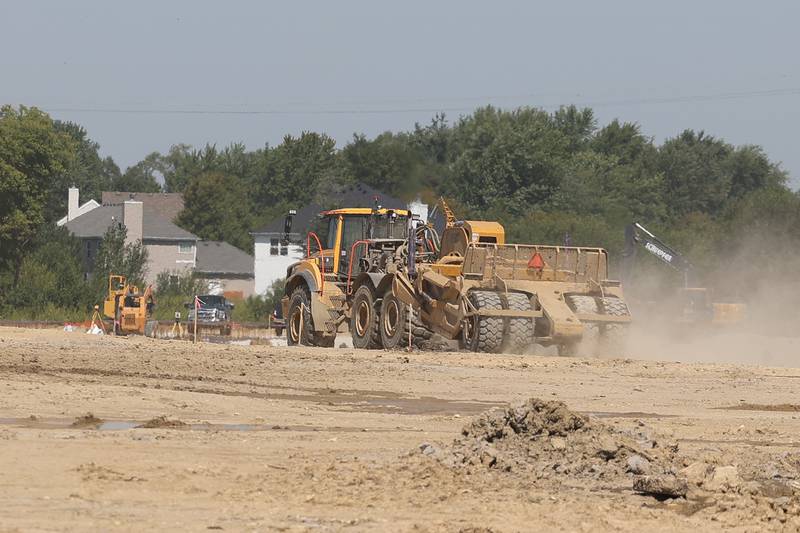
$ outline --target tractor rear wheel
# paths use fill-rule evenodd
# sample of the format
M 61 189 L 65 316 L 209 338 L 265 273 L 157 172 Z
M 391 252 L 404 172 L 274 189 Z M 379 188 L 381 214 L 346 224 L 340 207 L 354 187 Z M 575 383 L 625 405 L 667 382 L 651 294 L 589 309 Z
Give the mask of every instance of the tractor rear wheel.
M 510 318 L 508 325 L 508 337 L 506 343 L 505 349 L 512 353 L 523 354 L 534 342 L 535 318 Z M 509 310 L 532 311 L 533 309 L 530 298 L 527 294 L 519 293 L 506 293 L 506 298 Z
M 504 326 L 503 318 L 477 315 L 473 315 L 466 319 L 462 327 L 462 343 L 467 350 L 491 353 L 499 352 L 502 346 Z M 471 304 L 477 310 L 502 310 L 502 304 L 499 294 L 495 292 L 474 290 L 469 293 L 468 297 Z
M 401 301 L 389 291 L 383 297 L 380 308 L 379 325 L 379 331 L 383 347 L 388 350 L 407 348 L 410 334 L 412 346 L 425 349 L 434 333 L 421 322 L 418 311 L 411 309 L 411 320 L 409 325 L 409 306 Z
M 380 309 L 376 302 L 375 296 L 372 288 L 368 285 L 362 285 L 356 291 L 352 302 L 350 328 L 354 348 L 365 349 L 377 349 L 382 347 L 380 334 L 378 324 L 378 317 Z

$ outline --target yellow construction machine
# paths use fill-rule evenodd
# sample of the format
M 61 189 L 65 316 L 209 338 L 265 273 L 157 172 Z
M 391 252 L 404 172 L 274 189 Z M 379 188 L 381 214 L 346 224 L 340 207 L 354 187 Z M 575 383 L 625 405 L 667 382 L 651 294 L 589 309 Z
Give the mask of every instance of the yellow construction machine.
M 103 303 L 103 314 L 108 318 L 114 321 L 114 334 L 121 335 L 136 333 L 149 336 L 153 336 L 157 322 L 150 319 L 155 303 L 152 286 L 148 285 L 143 292 L 137 286 L 127 284 L 126 276 L 111 274 L 109 278 L 107 296 Z
M 539 245 L 506 244 L 503 225 L 492 221 L 458 221 L 445 206 L 448 221 L 440 240 L 438 232 L 405 210 L 355 208 L 327 211 L 320 215 L 329 222 L 326 242 L 311 232 L 307 238 L 308 257 L 288 267 L 283 306 L 289 344 L 332 346 L 338 331 L 348 322 L 355 348 L 397 348 L 413 345 L 425 347 L 435 333 L 448 340 L 458 340 L 464 349 L 488 352 L 525 352 L 531 344 L 557 345 L 562 353 L 572 353 L 587 336 L 600 343 L 618 342 L 631 318 L 618 281 L 607 279 L 608 256 L 604 249 Z M 310 252 L 315 242 L 318 251 Z
M 642 247 L 661 262 L 681 274 L 684 287 L 679 289 L 663 311 L 670 321 L 680 326 L 689 325 L 723 327 L 744 323 L 747 313 L 747 305 L 739 301 L 719 302 L 709 288 L 696 286 L 697 278 L 694 267 L 686 257 L 657 237 L 640 223 L 634 222 L 626 228 L 625 234 L 624 267 L 624 279 L 626 283 L 631 279 L 636 260 L 638 247 Z

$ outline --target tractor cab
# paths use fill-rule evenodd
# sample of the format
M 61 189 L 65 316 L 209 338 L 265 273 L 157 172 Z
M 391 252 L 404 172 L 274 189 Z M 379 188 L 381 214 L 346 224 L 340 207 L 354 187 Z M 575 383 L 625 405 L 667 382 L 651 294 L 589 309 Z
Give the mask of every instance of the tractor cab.
M 373 246 L 384 244 L 388 248 L 395 249 L 398 243 L 406 240 L 408 233 L 408 222 L 411 215 L 409 211 L 381 208 L 376 209 L 364 208 L 346 208 L 322 212 L 323 227 L 326 231 L 324 242 L 314 233 L 309 234 L 308 240 L 309 252 L 315 247 L 322 249 L 310 255 L 324 265 L 324 274 L 338 279 L 344 279 L 359 271 L 356 259 L 364 254 L 367 243 Z

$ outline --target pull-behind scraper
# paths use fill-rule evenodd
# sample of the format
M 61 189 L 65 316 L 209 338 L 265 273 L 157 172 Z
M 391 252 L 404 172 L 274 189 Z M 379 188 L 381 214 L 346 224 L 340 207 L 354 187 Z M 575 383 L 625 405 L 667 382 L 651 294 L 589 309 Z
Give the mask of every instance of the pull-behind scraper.
M 599 248 L 506 244 L 504 228 L 495 221 L 455 221 L 447 208 L 448 224 L 440 238 L 432 227 L 415 220 L 409 211 L 377 209 L 339 209 L 321 214 L 329 221 L 328 247 L 289 267 L 283 303 L 289 344 L 332 345 L 339 328 L 347 321 L 356 348 L 399 348 L 411 343 L 424 347 L 435 333 L 450 340 L 458 339 L 463 349 L 487 352 L 523 352 L 533 344 L 557 345 L 562 353 L 571 353 L 588 336 L 601 343 L 619 340 L 630 318 L 619 282 L 607 279 L 607 252 Z M 310 234 L 309 243 L 319 240 Z

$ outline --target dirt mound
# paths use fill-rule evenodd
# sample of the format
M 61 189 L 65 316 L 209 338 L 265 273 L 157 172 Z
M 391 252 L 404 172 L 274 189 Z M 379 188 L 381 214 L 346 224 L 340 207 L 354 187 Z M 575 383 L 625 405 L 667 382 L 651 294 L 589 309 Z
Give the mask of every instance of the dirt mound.
M 95 417 L 91 412 L 86 414 L 75 418 L 70 427 L 75 428 L 95 428 L 104 422 L 102 419 Z
M 631 486 L 634 477 L 649 476 L 650 482 L 637 484 L 645 492 L 660 493 L 660 487 L 667 491 L 663 495 L 678 496 L 685 491 L 686 481 L 674 480 L 677 469 L 674 467 L 676 444 L 660 442 L 649 435 L 630 431 L 619 431 L 596 420 L 572 411 L 562 402 L 532 398 L 518 405 L 502 410 L 493 410 L 482 414 L 464 427 L 460 436 L 450 446 L 439 448 L 427 443 L 420 446 L 421 453 L 439 460 L 444 465 L 455 468 L 484 468 L 524 475 L 537 479 L 565 480 L 572 479 L 592 479 L 605 484 Z
M 170 419 L 165 415 L 163 415 L 152 419 L 136 427 L 139 428 L 145 428 L 149 429 L 162 428 L 180 428 L 188 426 L 185 422 L 175 419 Z

